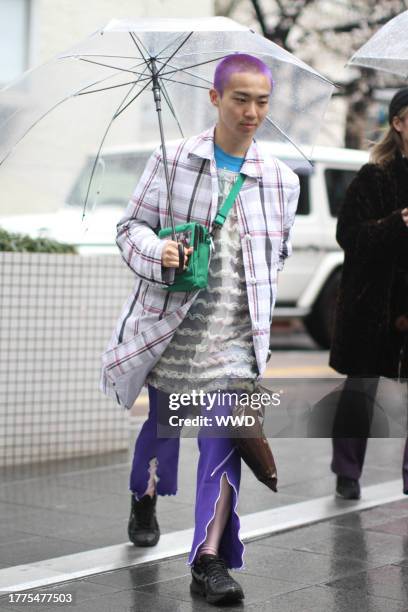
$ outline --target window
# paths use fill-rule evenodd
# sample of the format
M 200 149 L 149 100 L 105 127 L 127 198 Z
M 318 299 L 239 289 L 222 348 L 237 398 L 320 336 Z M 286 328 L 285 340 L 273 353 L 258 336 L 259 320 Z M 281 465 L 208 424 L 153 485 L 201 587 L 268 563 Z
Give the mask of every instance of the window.
M 152 151 L 141 152 L 114 154 L 102 154 L 98 162 L 91 185 L 90 181 L 95 159 L 94 157 L 88 159 L 67 199 L 67 204 L 74 206 L 83 206 L 86 199 L 86 194 L 90 187 L 88 202 L 94 202 L 99 206 L 116 206 L 124 208 L 127 204 L 142 174 Z
M 28 49 L 29 0 L 0 0 L 0 55 L 1 59 L 0 66 L 0 84 L 3 85 L 15 79 L 23 72 L 27 69 Z
M 300 184 L 300 193 L 296 215 L 300 215 L 305 216 L 310 214 L 309 178 L 309 176 L 313 174 L 314 170 L 312 164 L 304 160 L 294 159 L 282 159 L 298 176 Z
M 330 212 L 333 217 L 337 217 L 341 205 L 344 199 L 347 189 L 351 182 L 357 174 L 357 170 L 333 169 L 325 169 L 325 178 L 326 186 L 329 202 Z
M 300 181 L 300 192 L 297 210 L 296 213 L 298 215 L 306 215 L 310 214 L 310 209 L 309 186 L 309 177 L 308 175 L 297 173 Z

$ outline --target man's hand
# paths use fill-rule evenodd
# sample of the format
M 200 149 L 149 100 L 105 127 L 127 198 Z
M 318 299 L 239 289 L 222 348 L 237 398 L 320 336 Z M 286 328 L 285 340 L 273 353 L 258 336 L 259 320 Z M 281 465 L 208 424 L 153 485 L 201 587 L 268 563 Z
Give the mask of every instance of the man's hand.
M 408 208 L 404 208 L 401 212 L 402 218 L 406 226 L 408 227 Z
M 170 240 L 165 242 L 165 245 L 162 252 L 162 266 L 168 268 L 179 268 L 179 262 L 178 243 Z M 186 269 L 188 261 L 188 256 L 193 252 L 193 246 L 188 248 L 184 248 L 185 261 L 184 262 L 184 269 Z

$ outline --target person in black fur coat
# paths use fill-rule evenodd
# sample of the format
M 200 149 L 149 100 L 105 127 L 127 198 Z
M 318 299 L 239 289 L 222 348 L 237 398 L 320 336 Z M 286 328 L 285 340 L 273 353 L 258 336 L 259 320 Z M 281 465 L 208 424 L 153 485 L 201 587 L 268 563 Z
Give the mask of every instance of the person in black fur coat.
M 333 431 L 333 455 L 331 469 L 337 476 L 336 494 L 344 499 L 358 499 L 360 495 L 359 479 L 362 471 L 372 413 L 372 407 L 380 376 L 399 379 L 408 377 L 408 121 L 408 87 L 398 91 L 391 101 L 389 109 L 389 127 L 383 138 L 372 149 L 369 163 L 363 166 L 349 187 L 339 215 L 336 238 L 345 253 L 345 257 L 336 310 L 334 330 L 329 363 L 337 371 L 348 376 L 338 408 Z M 403 492 L 408 494 L 408 443 L 406 441 L 403 464 Z M 363 400 L 351 407 L 346 390 L 358 390 Z M 351 429 L 345 423 L 347 416 L 352 422 L 353 437 L 345 437 Z

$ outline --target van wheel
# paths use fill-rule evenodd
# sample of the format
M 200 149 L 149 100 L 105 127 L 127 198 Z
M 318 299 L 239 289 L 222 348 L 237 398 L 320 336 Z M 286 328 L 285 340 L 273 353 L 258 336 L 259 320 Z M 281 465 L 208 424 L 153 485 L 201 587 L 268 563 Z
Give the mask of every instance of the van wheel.
M 330 349 L 331 342 L 333 331 L 334 317 L 337 297 L 341 276 L 341 269 L 335 271 L 326 283 L 314 305 L 312 312 L 304 320 L 305 327 L 312 338 L 321 348 Z

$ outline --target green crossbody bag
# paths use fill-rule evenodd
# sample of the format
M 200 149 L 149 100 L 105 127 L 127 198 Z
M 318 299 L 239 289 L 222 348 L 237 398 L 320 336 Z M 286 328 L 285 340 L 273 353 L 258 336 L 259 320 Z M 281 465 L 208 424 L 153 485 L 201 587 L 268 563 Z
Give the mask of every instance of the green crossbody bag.
M 166 287 L 168 291 L 188 291 L 205 288 L 208 282 L 208 271 L 213 232 L 218 228 L 222 227 L 236 199 L 245 179 L 245 175 L 240 173 L 215 218 L 212 227 L 211 231 L 201 224 L 197 222 L 191 222 L 175 226 L 175 228 L 169 227 L 160 230 L 158 234 L 159 238 L 164 238 L 175 234 L 179 245 L 179 256 L 182 268 L 184 261 L 184 247 L 194 246 L 193 251 L 188 260 L 187 269 L 180 271 L 176 271 L 174 283 Z

